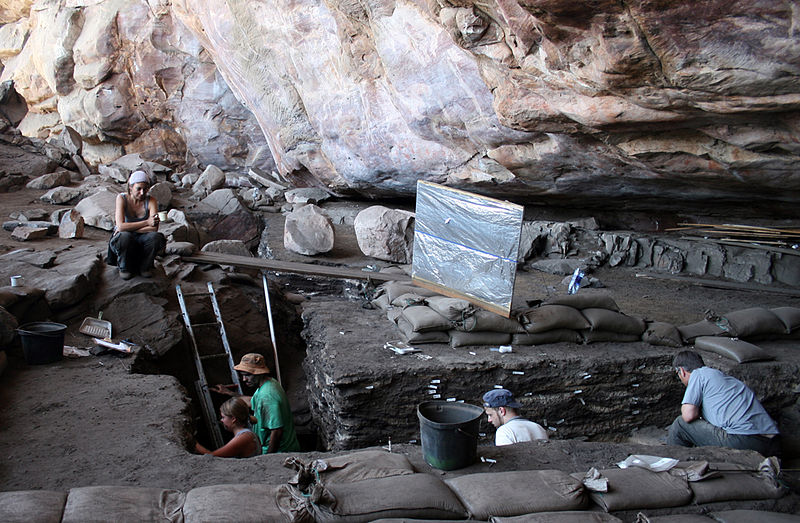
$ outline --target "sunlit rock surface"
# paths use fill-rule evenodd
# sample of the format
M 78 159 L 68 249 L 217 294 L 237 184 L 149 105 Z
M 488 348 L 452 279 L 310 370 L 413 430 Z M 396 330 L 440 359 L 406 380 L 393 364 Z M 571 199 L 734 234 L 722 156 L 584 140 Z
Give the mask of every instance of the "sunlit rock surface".
M 525 203 L 652 209 L 696 204 L 700 208 L 764 204 L 777 214 L 796 215 L 800 177 L 794 168 L 800 151 L 800 56 L 799 9 L 794 2 L 709 0 L 699 5 L 671 0 L 575 3 L 561 0 L 449 2 L 374 0 L 370 2 L 254 0 L 95 1 L 39 0 L 1 43 L 2 79 L 12 78 L 31 108 L 26 120 L 74 126 L 91 146 L 114 145 L 150 158 L 161 155 L 180 168 L 185 160 L 227 167 L 256 165 L 275 170 L 297 186 L 321 186 L 335 193 L 376 197 L 413 195 L 417 179 L 425 179 Z M 30 31 L 23 47 L 15 53 L 22 28 Z M 0 14 L 25 12 L 20 1 Z M 42 117 L 58 112 L 57 123 Z

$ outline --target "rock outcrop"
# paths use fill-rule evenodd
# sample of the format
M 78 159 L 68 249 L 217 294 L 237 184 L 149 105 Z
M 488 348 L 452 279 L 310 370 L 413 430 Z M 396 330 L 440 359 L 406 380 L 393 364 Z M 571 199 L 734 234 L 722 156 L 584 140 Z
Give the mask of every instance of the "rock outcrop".
M 250 165 L 276 171 L 295 186 L 317 186 L 342 195 L 410 197 L 418 180 L 425 179 L 526 203 L 653 209 L 695 204 L 700 207 L 749 204 L 736 210 L 745 214 L 761 203 L 775 213 L 796 216 L 800 178 L 794 168 L 799 155 L 800 55 L 796 5 L 782 2 L 704 2 L 702 7 L 675 1 L 594 2 L 590 7 L 563 1 L 456 3 L 389 1 L 373 3 L 176 0 L 156 2 L 105 0 L 85 4 L 39 0 L 2 11 L 7 23 L 0 34 L 1 80 L 11 79 L 29 109 L 19 126 L 25 134 L 46 137 L 69 126 L 82 136 L 82 158 L 95 165 L 132 152 L 184 169 L 214 164 L 226 170 Z

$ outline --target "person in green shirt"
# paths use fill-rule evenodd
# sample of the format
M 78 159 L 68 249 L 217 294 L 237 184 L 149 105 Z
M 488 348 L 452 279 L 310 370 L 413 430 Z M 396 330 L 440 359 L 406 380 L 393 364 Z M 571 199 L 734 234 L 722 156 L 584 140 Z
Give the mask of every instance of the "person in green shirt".
M 270 371 L 263 356 L 256 353 L 248 353 L 243 356 L 239 364 L 234 367 L 241 375 L 245 385 L 257 389 L 251 397 L 243 396 L 249 403 L 256 420 L 253 429 L 262 443 L 262 450 L 263 454 L 279 452 L 296 452 L 301 450 L 295 431 L 292 414 L 288 399 L 281 385 L 270 375 Z M 225 386 L 220 386 L 214 389 L 218 392 L 227 393 L 222 390 Z

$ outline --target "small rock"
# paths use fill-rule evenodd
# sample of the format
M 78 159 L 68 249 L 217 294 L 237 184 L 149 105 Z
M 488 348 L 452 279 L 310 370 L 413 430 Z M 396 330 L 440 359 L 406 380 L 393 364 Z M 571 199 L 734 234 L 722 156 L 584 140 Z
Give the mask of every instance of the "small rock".
M 245 243 L 240 240 L 215 240 L 204 245 L 200 251 L 204 252 L 221 253 L 234 255 L 252 257 L 252 255 L 245 245 Z
M 64 147 L 70 154 L 76 155 L 80 155 L 82 151 L 83 142 L 80 134 L 70 126 L 64 126 L 64 129 L 61 135 L 61 140 Z
M 67 185 L 71 182 L 70 172 L 65 170 L 59 170 L 54 172 L 45 174 L 32 180 L 26 184 L 26 188 L 37 190 L 45 190 L 60 186 Z
M 315 204 L 326 200 L 330 198 L 330 194 L 326 190 L 315 188 L 300 188 L 289 190 L 284 192 L 284 197 L 288 203 Z
M 194 185 L 199 179 L 199 175 L 195 173 L 190 173 L 184 175 L 180 180 L 183 187 L 189 187 Z
M 193 243 L 189 242 L 177 241 L 179 242 L 170 242 L 166 244 L 165 250 L 166 254 L 173 254 L 182 256 L 186 256 L 194 254 L 197 248 Z
M 76 210 L 72 209 L 67 213 L 65 213 L 60 222 L 58 234 L 60 238 L 69 239 L 78 238 L 82 238 L 84 233 L 84 219 Z
M 204 196 L 212 192 L 223 187 L 225 183 L 225 175 L 221 169 L 213 165 L 209 165 L 200 176 L 197 181 L 193 186 L 193 192 L 197 195 Z
M 169 183 L 165 182 L 160 182 L 153 185 L 148 192 L 149 195 L 156 199 L 159 209 L 165 209 L 169 207 L 172 197 L 172 190 Z
M 288 214 L 285 221 L 284 234 L 284 247 L 293 252 L 306 255 L 313 255 L 328 252 L 334 247 L 334 230 L 330 218 L 316 205 L 310 204 Z
M 26 241 L 44 238 L 47 236 L 48 228 L 43 227 L 19 226 L 15 228 L 11 235 L 13 239 L 20 241 Z
M 13 219 L 18 220 L 22 222 L 27 222 L 47 220 L 50 214 L 46 210 L 39 208 L 35 209 L 27 209 L 25 210 L 12 212 L 9 216 Z
M 121 168 L 117 166 L 111 165 L 99 165 L 98 168 L 98 172 L 103 176 L 111 179 L 121 183 L 126 183 L 129 175 L 130 171 Z
M 82 193 L 79 189 L 61 186 L 51 189 L 41 196 L 40 199 L 45 202 L 57 205 L 65 204 L 81 196 Z

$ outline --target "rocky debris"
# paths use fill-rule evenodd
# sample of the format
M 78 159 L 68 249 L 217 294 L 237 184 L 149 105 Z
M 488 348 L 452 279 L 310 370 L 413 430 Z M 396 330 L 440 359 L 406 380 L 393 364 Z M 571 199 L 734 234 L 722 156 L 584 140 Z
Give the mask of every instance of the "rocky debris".
M 254 167 L 249 169 L 248 175 L 254 182 L 262 187 L 267 196 L 273 200 L 277 200 L 283 197 L 284 192 L 289 188 L 284 184 L 274 180 L 278 178 L 273 172 L 272 176 L 273 180 L 269 179 L 264 172 L 257 168 Z
M 14 251 L 0 256 L 0 280 L 7 279 L 16 274 L 24 274 L 26 281 L 26 286 L 45 290 L 45 298 L 52 309 L 64 309 L 78 304 L 95 290 L 101 271 L 102 264 L 97 247 L 84 246 L 69 249 L 56 253 L 56 259 L 52 266 L 44 268 L 33 265 L 27 261 L 31 254 L 24 251 Z M 38 257 L 52 254 L 41 252 Z
M 63 215 L 59 224 L 58 235 L 61 238 L 82 238 L 84 233 L 84 218 L 74 209 L 71 210 Z
M 376 205 L 359 212 L 355 219 L 353 224 L 359 248 L 363 254 L 379 259 L 405 264 L 411 262 L 413 253 L 414 213 L 398 210 Z
M 30 189 L 43 190 L 51 189 L 58 186 L 69 185 L 71 181 L 71 172 L 61 169 L 56 171 L 42 175 L 32 180 L 25 186 Z
M 226 178 L 224 172 L 214 165 L 209 165 L 203 172 L 193 185 L 192 189 L 194 194 L 200 197 L 204 197 L 223 187 L 224 187 Z
M 21 225 L 23 226 L 16 227 L 12 233 L 12 238 L 19 241 L 29 241 L 44 238 L 48 233 L 48 227 L 36 227 L 28 225 Z
M 571 275 L 577 268 L 581 268 L 586 266 L 585 260 L 577 258 L 570 258 L 562 259 L 542 259 L 531 262 L 528 266 L 531 269 L 553 274 L 562 275 Z
M 82 196 L 83 194 L 81 190 L 74 188 L 59 186 L 51 189 L 42 195 L 39 200 L 56 205 L 62 204 L 66 204 Z
M 79 212 L 83 218 L 86 225 L 109 231 L 113 230 L 115 225 L 114 218 L 117 194 L 107 188 L 103 187 L 93 194 L 83 199 L 76 205 L 75 210 Z
M 330 219 L 317 205 L 309 204 L 286 215 L 284 230 L 284 247 L 290 251 L 305 255 L 313 255 L 328 252 L 334 247 L 334 230 Z
M 14 219 L 26 222 L 31 222 L 45 220 L 50 216 L 47 210 L 39 208 L 33 208 L 29 209 L 25 209 L 20 211 L 14 211 L 8 216 Z
M 210 252 L 228 254 L 240 256 L 252 257 L 252 253 L 248 249 L 244 242 L 237 240 L 215 240 L 204 245 L 201 250 L 203 252 Z

